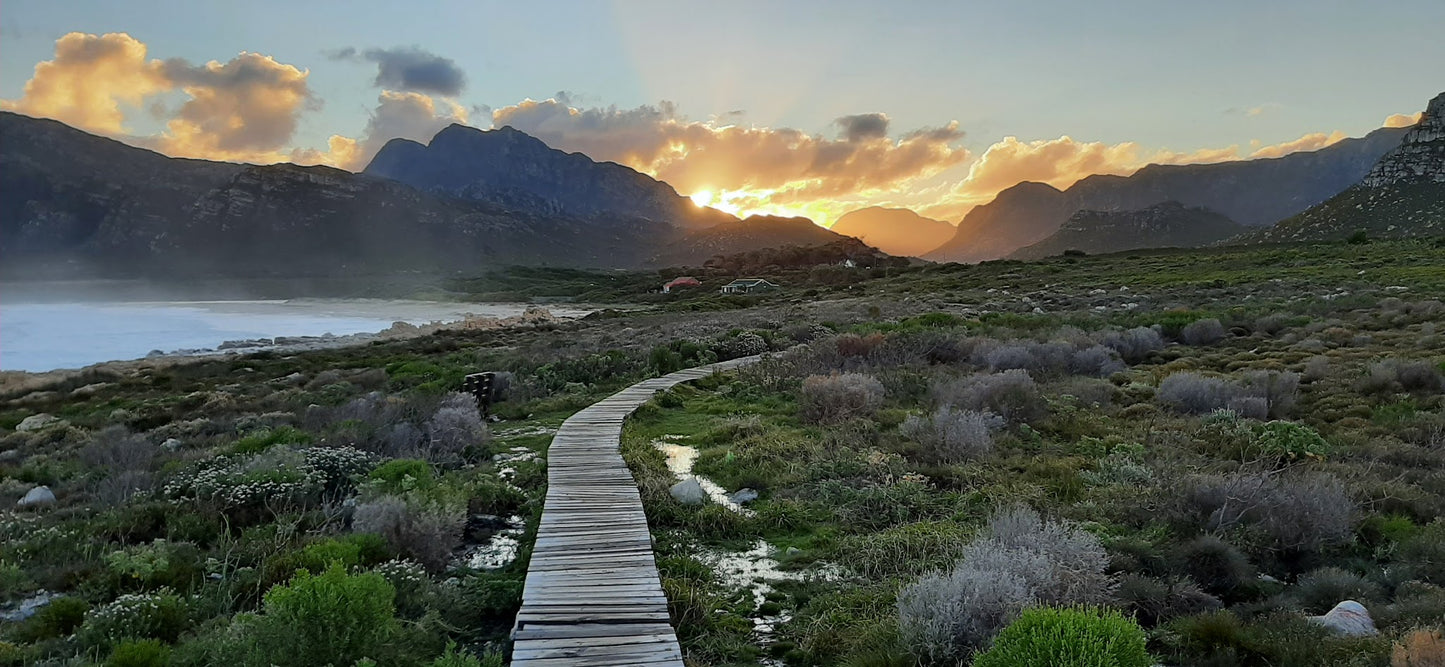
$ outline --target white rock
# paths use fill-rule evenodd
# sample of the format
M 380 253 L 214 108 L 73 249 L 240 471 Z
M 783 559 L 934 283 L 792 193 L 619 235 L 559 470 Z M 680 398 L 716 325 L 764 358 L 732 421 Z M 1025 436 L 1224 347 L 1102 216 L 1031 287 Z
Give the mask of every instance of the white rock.
M 33 507 L 46 506 L 56 503 L 56 498 L 52 491 L 46 486 L 39 486 L 32 489 L 22 498 L 17 503 L 17 507 Z
M 60 423 L 63 421 L 47 413 L 39 413 L 25 418 L 16 426 L 15 431 L 22 432 L 37 431 Z
M 759 496 L 758 491 L 748 488 L 742 488 L 728 497 L 734 503 L 740 505 L 756 500 Z
M 176 438 L 167 438 L 161 445 L 162 449 L 168 452 L 174 452 L 179 450 L 185 445 L 182 441 Z
M 1368 611 L 1361 603 L 1351 600 L 1347 600 L 1338 604 L 1324 615 L 1307 617 L 1310 621 L 1321 624 L 1338 635 L 1354 637 L 1376 635 L 1378 632 Z
M 706 492 L 695 477 L 691 477 L 674 485 L 670 489 L 670 494 L 679 502 L 685 505 L 699 505 L 704 503 L 708 497 Z

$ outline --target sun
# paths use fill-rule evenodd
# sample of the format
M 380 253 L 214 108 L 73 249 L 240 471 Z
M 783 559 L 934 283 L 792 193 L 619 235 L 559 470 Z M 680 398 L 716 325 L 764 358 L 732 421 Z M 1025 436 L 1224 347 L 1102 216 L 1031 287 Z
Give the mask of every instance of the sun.
M 694 204 L 700 207 L 706 207 L 712 204 L 715 198 L 715 194 L 709 190 L 703 190 L 694 193 L 690 197 Z

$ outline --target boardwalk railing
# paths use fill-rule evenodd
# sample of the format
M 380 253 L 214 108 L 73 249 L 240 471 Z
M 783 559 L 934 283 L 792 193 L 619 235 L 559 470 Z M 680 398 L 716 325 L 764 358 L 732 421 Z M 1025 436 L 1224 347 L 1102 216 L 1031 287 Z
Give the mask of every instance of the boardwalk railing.
M 755 356 L 695 368 L 640 382 L 573 415 L 560 426 L 548 451 L 548 491 L 525 582 L 522 605 L 514 628 L 512 665 L 519 667 L 632 665 L 683 667 L 683 662 L 654 559 L 650 534 L 637 487 L 619 451 L 623 420 L 660 390 L 757 360 Z

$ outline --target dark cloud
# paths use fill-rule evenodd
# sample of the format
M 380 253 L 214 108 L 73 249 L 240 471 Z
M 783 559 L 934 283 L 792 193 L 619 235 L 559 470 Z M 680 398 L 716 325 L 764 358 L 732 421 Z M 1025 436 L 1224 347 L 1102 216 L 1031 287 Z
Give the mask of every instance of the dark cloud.
M 358 51 L 353 47 L 345 47 L 343 48 L 327 50 L 322 51 L 323 56 L 333 61 L 354 60 L 358 60 Z
M 415 47 L 387 49 L 366 49 L 360 56 L 377 64 L 378 70 L 375 81 L 376 86 L 389 89 L 436 94 L 453 97 L 459 95 L 466 85 L 465 73 L 450 59 L 441 57 Z M 343 49 L 335 53 L 341 55 L 348 49 Z
M 836 119 L 835 122 L 842 130 L 844 138 L 849 141 L 860 141 L 880 138 L 888 136 L 889 118 L 885 113 L 870 113 L 844 116 Z

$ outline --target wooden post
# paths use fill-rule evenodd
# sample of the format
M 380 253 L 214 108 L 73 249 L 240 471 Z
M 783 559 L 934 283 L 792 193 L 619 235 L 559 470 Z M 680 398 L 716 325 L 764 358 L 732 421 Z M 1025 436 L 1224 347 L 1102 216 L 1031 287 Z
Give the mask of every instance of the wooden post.
M 475 398 L 479 412 L 485 417 L 488 413 L 491 401 L 494 372 L 484 372 L 466 375 L 463 381 L 463 390 L 472 394 Z

